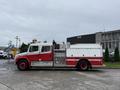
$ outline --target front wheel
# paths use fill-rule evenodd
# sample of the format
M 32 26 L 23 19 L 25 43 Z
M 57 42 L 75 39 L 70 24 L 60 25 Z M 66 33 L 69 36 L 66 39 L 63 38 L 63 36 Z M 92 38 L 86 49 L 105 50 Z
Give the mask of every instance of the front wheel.
M 85 71 L 89 69 L 90 67 L 89 63 L 87 61 L 83 60 L 83 61 L 78 62 L 77 66 L 77 70 Z
M 17 68 L 22 71 L 28 70 L 29 69 L 29 65 L 28 61 L 24 60 L 20 60 L 17 64 Z

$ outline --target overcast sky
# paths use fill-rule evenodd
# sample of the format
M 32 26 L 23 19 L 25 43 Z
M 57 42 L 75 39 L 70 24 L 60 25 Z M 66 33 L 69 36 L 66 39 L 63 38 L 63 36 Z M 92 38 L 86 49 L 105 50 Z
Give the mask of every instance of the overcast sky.
M 22 42 L 29 42 L 34 38 L 44 41 L 44 40 L 51 41 L 54 39 L 61 42 L 64 41 L 67 37 L 79 35 L 84 34 L 92 33 L 96 32 L 113 30 L 120 29 L 120 0 L 0 0 L 0 45 L 4 45 L 8 43 L 9 40 L 12 40 L 14 44 L 15 42 L 15 36 L 19 36 L 20 37 Z

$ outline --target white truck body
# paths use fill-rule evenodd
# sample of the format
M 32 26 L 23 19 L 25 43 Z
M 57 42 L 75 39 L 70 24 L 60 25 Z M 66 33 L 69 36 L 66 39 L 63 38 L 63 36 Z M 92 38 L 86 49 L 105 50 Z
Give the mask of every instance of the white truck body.
M 99 44 L 79 44 L 75 45 L 71 45 L 70 48 L 69 48 L 65 51 L 68 51 L 66 53 L 67 55 L 65 56 L 70 57 L 103 57 L 102 50 L 102 46 Z

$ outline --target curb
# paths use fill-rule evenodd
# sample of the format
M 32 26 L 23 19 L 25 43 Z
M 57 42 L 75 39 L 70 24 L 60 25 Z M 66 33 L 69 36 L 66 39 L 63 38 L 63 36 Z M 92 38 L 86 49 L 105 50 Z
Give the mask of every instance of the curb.
M 104 68 L 99 68 L 102 69 L 120 69 L 120 68 L 111 68 L 108 67 Z

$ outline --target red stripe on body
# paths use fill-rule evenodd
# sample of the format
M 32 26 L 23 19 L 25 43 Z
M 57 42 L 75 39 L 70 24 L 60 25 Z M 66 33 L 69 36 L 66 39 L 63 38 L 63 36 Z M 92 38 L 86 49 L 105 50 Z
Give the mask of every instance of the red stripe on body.
M 90 59 L 91 66 L 92 65 L 103 65 L 103 60 L 101 59 Z
M 72 66 L 75 67 L 77 63 L 78 59 L 66 59 L 66 63 L 68 66 Z
M 89 59 L 88 60 L 91 64 L 93 66 L 98 66 L 96 65 L 100 66 L 101 65 L 102 66 L 103 65 L 103 61 L 102 57 L 95 57 L 87 58 L 89 57 L 86 58 L 85 56 L 84 59 Z M 83 59 L 83 58 L 79 57 L 80 58 L 76 57 L 72 58 L 74 57 L 70 58 L 70 57 L 66 59 L 66 63 L 68 66 L 72 66 L 71 65 L 75 67 L 77 64 L 77 62 L 81 59 L 79 58 Z

